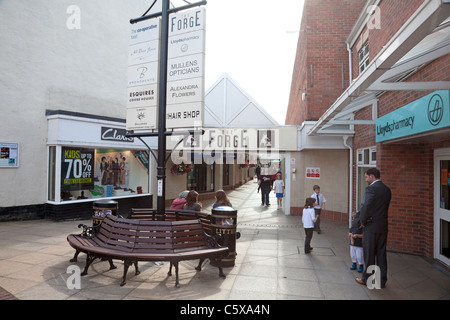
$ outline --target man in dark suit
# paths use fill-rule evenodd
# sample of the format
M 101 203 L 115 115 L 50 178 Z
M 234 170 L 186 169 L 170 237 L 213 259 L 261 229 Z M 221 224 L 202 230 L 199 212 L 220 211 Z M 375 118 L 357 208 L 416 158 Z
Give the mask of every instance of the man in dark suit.
M 387 262 L 386 249 L 388 226 L 388 211 L 391 199 L 391 191 L 380 179 L 380 171 L 374 167 L 365 171 L 365 180 L 369 185 L 366 189 L 360 212 L 360 219 L 361 223 L 364 227 L 363 242 L 363 247 L 365 266 L 362 278 L 354 279 L 359 283 L 365 285 L 372 274 L 367 272 L 369 267 L 376 265 L 380 268 L 380 283 L 379 284 L 382 289 L 385 285 L 387 280 Z

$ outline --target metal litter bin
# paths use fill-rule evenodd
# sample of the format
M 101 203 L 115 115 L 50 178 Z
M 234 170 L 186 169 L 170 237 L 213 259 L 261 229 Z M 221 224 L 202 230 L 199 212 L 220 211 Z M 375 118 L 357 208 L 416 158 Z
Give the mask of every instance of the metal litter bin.
M 236 240 L 240 237 L 240 233 L 236 232 L 237 222 L 237 210 L 227 206 L 220 206 L 222 207 L 213 208 L 211 213 L 211 217 L 212 235 L 218 235 L 218 241 L 220 245 L 225 246 L 229 248 L 228 256 L 222 259 L 222 267 L 234 267 L 237 253 L 236 252 Z
M 94 212 L 93 217 L 93 226 L 95 226 L 101 224 L 103 220 L 107 215 L 111 214 L 115 216 L 118 216 L 118 203 L 117 201 L 109 200 L 104 200 L 102 201 L 97 201 L 93 203 L 93 208 Z

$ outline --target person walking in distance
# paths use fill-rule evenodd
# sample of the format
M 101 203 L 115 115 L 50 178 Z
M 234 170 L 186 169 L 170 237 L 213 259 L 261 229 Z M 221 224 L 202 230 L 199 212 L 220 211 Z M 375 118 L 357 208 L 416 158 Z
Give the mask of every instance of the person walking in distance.
M 380 280 L 379 287 L 384 288 L 387 281 L 387 257 L 386 250 L 388 227 L 388 211 L 391 199 L 391 190 L 381 180 L 380 171 L 376 168 L 370 168 L 365 173 L 365 180 L 369 185 L 366 189 L 360 211 L 360 219 L 361 223 L 364 227 L 363 248 L 365 267 L 363 274 L 361 278 L 355 278 L 356 282 L 363 285 L 367 284 L 368 279 L 372 274 L 368 274 L 368 268 L 375 265 L 379 267 L 380 273 Z

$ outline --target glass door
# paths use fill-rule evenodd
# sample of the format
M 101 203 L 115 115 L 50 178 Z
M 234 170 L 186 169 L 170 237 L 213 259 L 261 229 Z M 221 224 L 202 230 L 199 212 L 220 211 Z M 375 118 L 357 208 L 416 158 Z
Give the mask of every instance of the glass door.
M 435 169 L 434 190 L 435 196 L 434 213 L 434 232 L 435 236 L 434 247 L 434 254 L 435 258 L 450 266 L 450 149 L 440 149 L 435 151 Z

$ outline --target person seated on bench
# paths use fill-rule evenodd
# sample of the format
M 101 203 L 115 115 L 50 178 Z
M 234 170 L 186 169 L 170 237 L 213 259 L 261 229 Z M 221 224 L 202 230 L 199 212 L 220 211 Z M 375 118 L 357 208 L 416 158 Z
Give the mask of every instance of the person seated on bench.
M 187 194 L 186 199 L 186 203 L 183 208 L 185 210 L 201 211 L 202 210 L 202 206 L 201 203 L 198 202 L 198 197 L 199 195 L 197 191 L 192 190 Z
M 186 190 L 180 193 L 178 198 L 174 199 L 170 207 L 170 209 L 177 209 L 181 210 L 183 209 L 185 204 L 186 204 L 186 197 L 190 191 Z
M 213 205 L 212 208 L 215 208 L 221 206 L 227 206 L 232 207 L 232 205 L 226 194 L 224 190 L 217 190 L 215 195 L 216 201 Z

